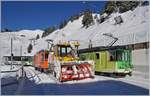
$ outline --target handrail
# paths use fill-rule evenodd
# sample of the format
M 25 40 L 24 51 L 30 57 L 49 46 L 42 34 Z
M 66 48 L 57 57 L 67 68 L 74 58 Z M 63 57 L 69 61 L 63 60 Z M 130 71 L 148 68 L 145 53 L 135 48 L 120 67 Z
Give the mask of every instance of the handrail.
M 6 71 L 1 71 L 1 73 L 7 73 L 12 72 L 16 72 L 16 79 L 15 81 L 4 84 L 2 84 L 2 86 L 6 86 L 14 84 L 16 84 L 16 81 L 18 84 L 18 78 L 22 77 L 26 77 L 26 71 L 25 73 L 24 69 L 22 65 L 20 68 L 16 70 Z M 20 75 L 21 73 L 20 77 L 19 74 L 17 72 L 20 71 L 21 69 Z
M 22 65 L 19 69 L 15 70 L 5 71 L 1 71 L 1 73 L 5 73 L 12 72 L 16 72 L 20 70 L 23 66 Z

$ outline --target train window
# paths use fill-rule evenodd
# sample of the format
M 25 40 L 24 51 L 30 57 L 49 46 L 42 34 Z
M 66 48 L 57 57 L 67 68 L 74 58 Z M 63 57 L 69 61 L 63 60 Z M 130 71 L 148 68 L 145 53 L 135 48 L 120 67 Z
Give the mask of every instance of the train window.
M 42 53 L 41 57 L 41 61 L 44 62 L 44 53 Z
M 62 55 L 64 55 L 68 52 L 66 52 L 66 48 L 64 47 L 62 47 L 61 50 Z
M 109 51 L 109 60 L 111 61 L 115 61 L 116 60 L 116 56 L 115 51 Z
M 27 57 L 22 57 L 22 61 L 29 61 L 29 58 Z
M 96 59 L 100 59 L 99 53 L 96 53 Z
M 123 51 L 116 51 L 116 59 L 119 61 L 121 61 L 125 59 L 124 56 Z
M 14 61 L 21 61 L 21 57 L 15 57 L 14 55 L 13 60 Z
M 11 61 L 11 57 L 8 57 L 8 61 Z
M 45 59 L 48 59 L 48 52 L 46 52 L 45 55 Z
M 122 59 L 123 59 L 121 54 L 117 54 L 117 60 L 122 61 Z
M 123 56 L 125 61 L 128 61 L 128 52 L 124 52 L 124 56 Z
M 70 56 L 72 51 L 71 47 L 60 47 L 59 54 L 60 52 L 60 56 L 65 56 L 70 54 Z
M 59 57 L 60 53 L 60 47 L 54 47 L 55 56 L 56 55 L 58 55 Z

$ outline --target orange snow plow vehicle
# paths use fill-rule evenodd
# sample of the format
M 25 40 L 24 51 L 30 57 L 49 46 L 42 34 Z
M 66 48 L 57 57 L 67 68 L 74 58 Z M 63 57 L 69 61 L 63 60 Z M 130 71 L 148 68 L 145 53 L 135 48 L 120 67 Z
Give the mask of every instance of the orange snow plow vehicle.
M 42 51 L 35 55 L 35 69 L 37 69 L 43 71 L 47 71 L 53 74 L 53 75 L 57 80 L 61 82 L 65 81 L 74 80 L 79 80 L 87 78 L 94 78 L 94 61 L 88 60 L 90 61 L 80 61 L 78 57 L 78 50 L 79 42 L 75 41 L 73 42 L 64 42 L 62 43 L 60 42 L 57 44 L 56 45 L 52 44 L 50 49 L 47 51 Z

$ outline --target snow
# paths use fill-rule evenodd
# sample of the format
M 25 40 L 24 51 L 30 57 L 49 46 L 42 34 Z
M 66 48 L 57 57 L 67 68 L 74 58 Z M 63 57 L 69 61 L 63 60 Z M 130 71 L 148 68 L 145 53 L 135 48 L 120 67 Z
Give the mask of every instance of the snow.
M 32 53 L 28 54 L 27 52 L 27 48 L 30 42 L 29 39 L 34 38 L 36 38 L 36 35 L 39 34 L 41 38 L 41 36 L 43 32 L 42 30 L 22 30 L 18 32 L 12 32 L 0 33 L 0 48 L 1 58 L 6 55 L 10 55 L 10 40 L 12 36 L 13 38 L 13 53 L 16 55 L 20 55 L 20 48 L 21 44 L 23 46 L 23 50 L 22 54 L 25 55 L 32 55 L 32 56 L 38 51 L 43 49 L 47 49 L 48 45 L 46 41 L 46 39 L 53 39 L 54 43 L 58 43 L 60 39 L 61 41 L 78 40 L 80 43 L 80 49 L 84 48 L 88 48 L 89 40 L 92 40 L 93 46 L 105 46 L 109 44 L 109 43 L 113 40 L 103 35 L 103 33 L 109 33 L 114 34 L 112 35 L 119 38 L 119 40 L 113 45 L 124 45 L 150 41 L 149 40 L 149 21 L 150 23 L 149 14 L 149 6 L 146 6 L 142 7 L 138 6 L 135 10 L 131 11 L 131 10 L 121 14 L 122 13 L 114 13 L 110 15 L 108 19 L 104 22 L 100 24 L 97 24 L 95 19 L 95 24 L 86 29 L 82 27 L 82 20 L 83 16 L 82 16 L 77 20 L 72 21 L 74 22 L 69 21 L 67 25 L 62 29 L 55 30 L 55 31 L 46 37 L 36 40 Z M 114 20 L 115 17 L 121 15 L 122 18 L 124 22 L 119 25 L 114 25 L 115 21 Z M 21 37 L 20 35 L 25 35 L 25 37 Z M 95 14 L 93 14 L 93 18 Z
M 19 72 L 22 66 L 20 65 L 11 65 L 13 66 L 9 65 L 1 64 L 1 73 L 0 77 L 2 78 L 15 77 L 16 77 L 17 73 L 18 75 L 22 72 Z
M 13 40 L 13 52 L 14 56 L 20 56 L 20 49 L 22 45 L 22 55 L 25 56 L 33 56 L 32 52 L 31 54 L 28 54 L 27 50 L 28 44 L 29 46 L 30 40 L 28 39 L 36 38 L 37 34 L 41 35 L 40 36 L 40 38 L 43 32 L 42 30 L 20 30 L 22 31 L 14 32 L 4 32 L 2 33 L 1 31 L 0 36 L 0 62 L 2 62 L 2 57 L 5 56 L 10 56 L 11 50 L 10 52 L 11 48 L 11 37 Z
M 82 28 L 82 20 L 83 16 L 82 15 L 79 19 L 72 22 L 69 22 L 66 27 L 62 28 L 64 29 L 54 31 L 53 33 L 48 36 L 37 41 L 38 42 L 35 48 L 37 51 L 42 49 L 47 48 L 47 43 L 44 41 L 47 39 L 53 39 L 54 41 L 54 43 L 58 43 L 60 39 L 62 41 L 77 40 L 80 42 L 81 46 L 79 47 L 80 49 L 89 47 L 88 46 L 90 38 L 91 39 L 93 44 L 93 46 L 105 46 L 109 44 L 109 43 L 113 40 L 101 34 L 105 33 L 109 33 L 114 34 L 112 35 L 119 38 L 119 40 L 113 45 L 124 45 L 137 43 L 150 41 L 149 40 L 149 21 L 150 23 L 149 14 L 149 6 L 145 6 L 143 7 L 138 7 L 134 10 L 132 11 L 128 11 L 124 13 L 120 14 L 121 13 L 114 13 L 104 22 L 100 24 L 95 23 L 94 25 L 86 29 L 84 28 Z M 114 20 L 115 17 L 121 15 L 123 19 L 124 22 L 122 24 L 118 25 L 114 25 L 115 21 Z M 39 45 L 43 44 L 42 45 L 42 46 Z M 96 15 L 95 13 L 94 15 Z
M 15 82 L 10 84 L 11 85 L 3 85 L 2 88 L 2 94 L 8 95 L 12 94 L 21 95 L 19 94 L 26 95 L 68 95 L 103 95 L 122 95 L 148 95 L 149 92 L 148 87 L 149 89 L 148 83 L 149 85 L 149 80 L 146 80 L 142 78 L 138 78 L 133 76 L 132 77 L 118 78 L 113 78 L 109 77 L 101 76 L 96 75 L 94 79 L 88 79 L 76 81 L 71 81 L 60 83 L 56 82 L 49 74 L 40 73 L 40 72 L 33 69 L 33 67 L 25 67 L 25 70 L 27 75 L 27 79 L 24 78 L 20 79 L 16 84 Z M 8 78 L 7 80 L 11 79 L 12 78 Z
M 127 76 L 123 78 L 119 77 L 121 78 L 113 78 L 105 76 L 95 75 L 95 78 L 89 78 L 81 80 L 77 80 L 69 81 L 61 83 L 52 76 L 52 74 L 47 73 L 47 74 L 39 72 L 41 71 L 37 71 L 32 67 L 24 67 L 24 69 L 27 75 L 27 78 L 31 81 L 33 81 L 36 85 L 45 84 L 69 84 L 67 85 L 73 84 L 71 85 L 76 84 L 83 84 L 92 83 L 96 82 L 109 80 L 120 81 L 127 82 L 127 83 L 135 85 L 141 87 L 148 89 L 149 87 L 148 82 L 149 84 L 149 80 L 144 78 L 141 78 L 137 76 Z M 136 77 L 136 81 L 135 79 Z

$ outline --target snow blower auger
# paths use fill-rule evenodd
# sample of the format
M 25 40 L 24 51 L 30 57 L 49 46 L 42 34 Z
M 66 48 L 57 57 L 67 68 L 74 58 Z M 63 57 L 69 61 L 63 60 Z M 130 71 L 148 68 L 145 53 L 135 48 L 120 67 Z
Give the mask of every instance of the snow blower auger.
M 94 78 L 94 61 L 88 60 L 90 61 L 80 61 L 78 57 L 78 52 L 77 52 L 78 50 L 79 42 L 75 41 L 71 41 L 69 42 L 64 42 L 62 43 L 60 42 L 57 44 L 56 45 L 52 44 L 50 49 L 49 54 L 48 60 L 50 68 L 49 66 L 50 73 L 51 72 L 54 76 L 55 78 L 61 82 L 73 80 L 79 80 L 87 78 Z

